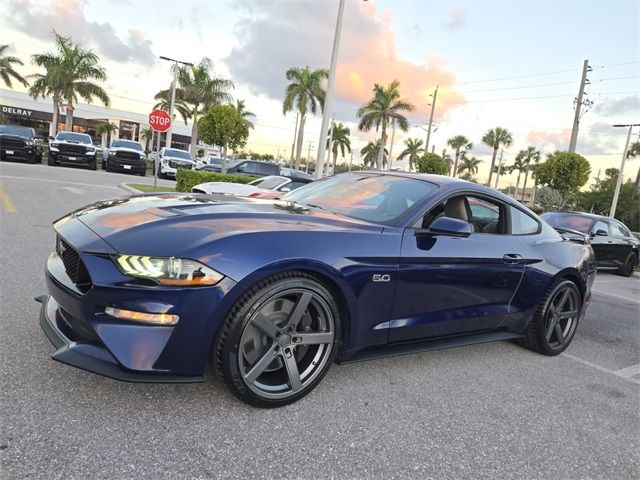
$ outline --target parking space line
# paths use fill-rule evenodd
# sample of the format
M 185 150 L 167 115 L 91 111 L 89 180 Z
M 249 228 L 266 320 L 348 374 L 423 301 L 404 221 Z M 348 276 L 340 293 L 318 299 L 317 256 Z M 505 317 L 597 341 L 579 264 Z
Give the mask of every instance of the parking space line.
M 615 371 L 586 360 L 580 358 L 567 353 L 563 353 L 560 355 L 569 359 L 600 371 L 634 383 L 640 385 L 640 380 L 636 380 L 630 377 L 633 375 L 624 374 L 620 374 L 621 370 Z M 633 366 L 636 367 L 636 365 Z
M 607 296 L 613 297 L 618 299 L 627 301 L 632 303 L 639 304 L 640 304 L 640 300 L 638 300 L 631 298 L 606 292 L 592 288 L 592 292 L 602 295 Z
M 13 213 L 17 212 L 15 205 L 8 194 L 4 189 L 0 182 L 0 203 L 2 204 L 3 208 L 6 212 Z
M 112 189 L 121 190 L 118 186 L 105 185 L 101 184 L 94 184 L 84 183 L 69 181 L 65 181 L 46 179 L 28 177 L 10 176 L 0 175 L 0 178 L 18 180 L 37 181 L 41 182 L 62 184 L 73 185 L 77 185 L 91 187 L 96 187 L 108 189 Z
M 636 375 L 640 375 L 640 363 L 638 364 L 632 365 L 628 367 L 615 371 L 616 374 L 625 377 L 632 377 Z

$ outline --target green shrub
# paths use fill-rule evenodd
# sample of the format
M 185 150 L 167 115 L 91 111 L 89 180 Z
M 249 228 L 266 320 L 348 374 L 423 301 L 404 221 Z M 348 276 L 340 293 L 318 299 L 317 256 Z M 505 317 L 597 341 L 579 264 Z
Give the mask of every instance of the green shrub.
M 256 177 L 243 175 L 224 174 L 194 170 L 178 169 L 177 174 L 176 191 L 183 192 L 190 192 L 192 187 L 198 184 L 208 182 L 220 182 L 239 183 L 246 184 L 256 179 Z

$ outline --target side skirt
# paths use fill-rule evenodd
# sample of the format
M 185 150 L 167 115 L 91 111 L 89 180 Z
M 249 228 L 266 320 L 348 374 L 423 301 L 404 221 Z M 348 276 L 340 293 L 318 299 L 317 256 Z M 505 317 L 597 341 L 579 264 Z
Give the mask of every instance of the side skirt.
M 380 358 L 391 357 L 415 353 L 457 347 L 499 341 L 521 338 L 522 335 L 509 332 L 490 332 L 485 333 L 419 341 L 385 345 L 363 350 L 340 361 L 341 364 L 346 364 L 360 362 Z

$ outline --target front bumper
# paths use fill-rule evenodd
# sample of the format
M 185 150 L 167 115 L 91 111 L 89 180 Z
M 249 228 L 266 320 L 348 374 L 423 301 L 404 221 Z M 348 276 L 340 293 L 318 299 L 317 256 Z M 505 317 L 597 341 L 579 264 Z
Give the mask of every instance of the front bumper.
M 6 147 L 2 146 L 4 147 L 0 147 L 0 156 L 10 158 L 20 158 L 25 159 L 33 157 L 35 153 L 35 147 L 23 146 L 25 147 Z
M 147 165 L 146 160 L 136 161 L 114 157 L 109 157 L 107 161 L 110 170 L 114 170 L 121 171 L 127 173 L 146 173 Z
M 196 288 L 169 288 L 132 285 L 132 278 L 121 274 L 101 245 L 102 240 L 75 219 L 58 228 L 69 240 L 99 253 L 88 253 L 78 247 L 79 255 L 91 278 L 89 289 L 78 289 L 66 272 L 63 262 L 56 252 L 50 254 L 45 272 L 48 295 L 41 297 L 40 323 L 44 332 L 57 349 L 52 358 L 63 363 L 119 380 L 141 382 L 197 382 L 203 380 L 211 345 L 219 324 L 228 309 L 226 294 L 236 283 L 227 277 L 215 286 Z M 180 321 L 174 326 L 151 325 L 113 318 L 104 312 L 107 307 L 154 313 L 170 313 L 179 315 Z
M 82 163 L 89 163 L 96 158 L 96 154 L 90 155 L 79 153 L 71 153 L 63 152 L 63 153 L 49 150 L 49 154 L 55 161 L 59 162 Z

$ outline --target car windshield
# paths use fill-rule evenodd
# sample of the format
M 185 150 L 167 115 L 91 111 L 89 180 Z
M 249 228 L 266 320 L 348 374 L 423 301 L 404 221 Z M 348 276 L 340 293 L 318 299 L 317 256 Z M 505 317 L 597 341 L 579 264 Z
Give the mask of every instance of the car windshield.
M 227 169 L 231 169 L 234 168 L 244 162 L 244 160 L 237 160 L 232 162 L 228 164 L 227 165 Z
M 181 150 L 175 149 L 166 149 L 163 156 L 167 156 L 175 158 L 190 160 L 192 160 L 192 158 L 189 152 Z
M 56 140 L 65 141 L 75 142 L 85 144 L 92 144 L 91 137 L 87 134 L 71 132 L 59 132 L 56 137 Z
M 248 184 L 255 186 L 259 188 L 271 190 L 274 189 L 287 182 L 287 178 L 276 176 L 268 176 L 263 178 L 255 180 Z
M 0 134 L 18 135 L 19 136 L 29 138 L 33 138 L 33 132 L 30 128 L 26 127 L 6 125 L 0 125 Z
M 317 182 L 311 183 L 285 195 L 282 199 L 306 206 L 315 207 L 348 217 L 384 225 L 391 225 L 410 208 L 416 203 L 421 201 L 436 189 L 436 185 L 422 180 L 400 176 L 357 173 L 345 173 Z
M 141 151 L 143 150 L 141 145 L 137 142 L 125 140 L 116 140 L 112 143 L 112 147 L 119 147 L 133 149 Z
M 575 230 L 582 233 L 589 234 L 595 220 L 587 216 L 577 215 L 569 213 L 550 212 L 542 215 L 541 217 L 553 227 Z

